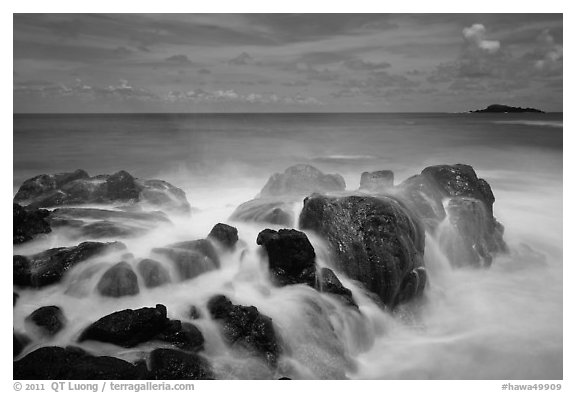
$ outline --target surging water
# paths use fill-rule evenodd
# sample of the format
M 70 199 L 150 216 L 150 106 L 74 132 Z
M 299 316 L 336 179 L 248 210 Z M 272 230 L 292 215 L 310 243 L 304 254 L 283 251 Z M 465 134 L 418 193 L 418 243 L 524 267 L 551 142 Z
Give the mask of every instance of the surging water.
M 201 152 L 202 157 L 185 154 L 175 169 L 173 162 L 155 168 L 142 162 L 142 154 L 165 159 L 160 147 L 150 145 L 162 137 L 147 128 L 142 141 L 115 136 L 131 147 L 114 169 L 130 169 L 134 175 L 160 177 L 186 190 L 190 203 L 201 210 L 188 218 L 170 217 L 174 224 L 161 227 L 141 238 L 122 240 L 137 259 L 147 257 L 152 248 L 180 241 L 204 238 L 216 222 L 225 222 L 237 205 L 255 196 L 271 173 L 298 162 L 309 162 L 328 173 L 339 172 L 345 176 L 349 191 L 356 188 L 362 170 L 395 169 L 396 184 L 430 164 L 468 162 L 490 183 L 496 196 L 495 215 L 506 227 L 505 238 L 511 248 L 511 254 L 496 258 L 489 270 L 452 269 L 438 244 L 440 240 L 427 234 L 425 260 L 430 279 L 425 298 L 392 314 L 381 311 L 360 287 L 340 274 L 343 284 L 351 289 L 362 313 L 344 307 L 339 301 L 304 286 L 274 287 L 267 276 L 266 259 L 254 242 L 260 230 L 270 226 L 233 222 L 239 231 L 241 246 L 232 254 L 221 253 L 222 268 L 191 280 L 149 290 L 140 285 L 140 295 L 115 299 L 103 298 L 93 289 L 108 265 L 121 261 L 121 255 L 102 257 L 73 269 L 62 283 L 40 290 L 23 290 L 14 312 L 14 330 L 27 331 L 23 318 L 42 305 L 60 305 L 69 323 L 53 340 L 34 343 L 26 352 L 43 345 L 67 345 L 75 342 L 81 330 L 96 319 L 122 309 L 166 305 L 169 318 L 190 321 L 189 306 L 199 306 L 203 317 L 193 321 L 204 334 L 206 353 L 220 378 L 271 378 L 283 375 L 306 378 L 483 379 L 553 379 L 562 377 L 562 198 L 561 137 L 553 127 L 505 123 L 493 125 L 493 119 L 427 118 L 416 116 L 416 124 L 404 123 L 401 118 L 349 118 L 346 122 L 312 119 L 289 122 L 265 118 L 266 132 L 259 121 L 240 122 L 240 130 L 205 132 L 193 140 L 200 144 L 190 151 Z M 258 362 L 227 349 L 204 305 L 213 294 L 225 294 L 236 304 L 256 306 L 261 313 L 270 316 L 290 353 L 286 353 L 275 376 Z M 40 173 L 86 168 L 92 174 L 113 171 L 96 165 L 98 150 L 82 158 L 74 156 L 74 148 L 87 149 L 68 140 L 66 167 L 52 170 L 48 159 L 22 165 L 15 159 L 15 180 Z M 29 254 L 53 247 L 79 243 L 55 232 L 45 240 L 14 248 L 15 254 Z M 116 346 L 87 342 L 82 345 L 96 354 L 107 354 L 135 360 L 145 348 L 118 351 Z M 332 266 L 328 251 L 320 239 L 309 233 L 321 265 Z M 270 149 L 288 139 L 287 153 L 272 159 Z M 62 141 L 55 132 L 49 145 L 58 158 Z M 217 127 L 234 129 L 236 123 L 217 120 Z M 22 140 L 15 129 L 15 158 Z M 295 135 L 274 132 L 294 127 L 299 130 Z M 91 268 L 86 280 L 76 284 L 80 275 Z M 82 130 L 80 119 L 66 119 Z M 225 156 L 224 164 L 218 165 L 215 158 Z M 178 138 L 188 135 L 179 130 Z

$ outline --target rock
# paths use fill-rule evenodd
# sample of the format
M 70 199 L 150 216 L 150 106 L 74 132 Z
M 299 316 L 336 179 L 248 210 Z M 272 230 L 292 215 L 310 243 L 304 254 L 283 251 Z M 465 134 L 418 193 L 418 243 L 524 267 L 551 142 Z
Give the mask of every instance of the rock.
M 172 244 L 162 248 L 153 248 L 152 253 L 158 255 L 163 256 L 173 262 L 182 280 L 192 279 L 206 272 L 220 268 L 220 261 L 215 249 L 211 242 L 205 239 L 189 241 Z
M 315 262 L 315 254 L 314 249 L 304 233 L 296 230 L 283 229 L 276 231 L 267 229 L 259 233 L 256 241 L 258 245 L 262 245 L 268 254 L 269 267 L 273 280 L 280 285 L 303 284 L 314 286 L 316 269 Z
M 22 380 L 128 380 L 147 379 L 147 371 L 142 368 L 120 359 L 105 356 L 97 357 L 89 354 L 79 348 L 69 347 L 65 348 L 57 347 L 42 347 L 30 353 L 23 358 L 14 363 L 13 374 L 14 379 Z
M 80 342 L 90 340 L 112 343 L 119 346 L 129 348 L 150 340 L 161 333 L 168 325 L 167 311 L 165 306 L 159 304 L 154 308 L 143 308 L 135 310 L 129 309 L 119 311 L 103 317 L 96 321 L 83 331 L 79 339 Z
M 323 192 L 321 193 L 344 191 L 346 187 L 344 179 L 341 175 L 333 174 L 325 174 L 313 166 L 302 164 L 288 167 L 283 174 L 275 173 L 268 181 L 260 193 L 260 197 L 281 196 L 289 195 L 298 196 L 305 196 L 315 192 Z
M 35 325 L 47 336 L 53 336 L 64 328 L 66 323 L 66 320 L 62 311 L 58 306 L 46 306 L 37 309 L 26 318 L 26 321 Z
M 17 357 L 30 342 L 31 341 L 26 335 L 19 333 L 14 332 L 13 335 L 13 357 Z
M 291 203 L 273 198 L 259 198 L 244 203 L 237 207 L 230 217 L 230 221 L 256 222 L 285 226 L 293 226 L 295 219 L 293 212 Z
M 25 181 L 15 196 L 13 201 L 37 207 L 48 207 L 77 204 L 89 204 L 134 203 L 141 203 L 151 206 L 160 207 L 173 211 L 189 213 L 191 209 L 183 191 L 166 182 L 159 180 L 143 180 L 135 178 L 127 172 L 122 170 L 111 175 L 102 175 L 91 177 L 83 170 L 79 170 L 73 173 L 50 175 L 40 175 Z
M 194 325 L 190 323 L 183 323 L 178 320 L 170 320 L 167 325 L 167 326 L 161 333 L 154 337 L 154 339 L 172 344 L 173 345 L 180 349 L 188 351 L 199 351 L 204 349 L 204 337 L 198 328 Z
M 348 288 L 344 287 L 333 271 L 329 268 L 323 267 L 318 274 L 317 287 L 320 292 L 329 293 L 335 295 L 341 299 L 345 304 L 358 308 L 358 306 L 354 300 L 351 292 Z
M 380 170 L 382 171 L 368 172 L 363 172 L 361 176 L 360 186 L 360 190 L 369 192 L 374 193 L 382 192 L 394 186 L 394 173 L 389 170 Z
M 100 294 L 104 296 L 113 297 L 131 296 L 139 293 L 138 278 L 130 265 L 125 262 L 120 262 L 108 269 L 103 275 L 97 284 L 97 288 Z
M 214 375 L 207 360 L 199 355 L 192 353 L 186 353 L 181 351 L 170 349 L 163 349 L 159 348 L 152 351 L 150 355 L 150 361 L 151 375 L 152 379 L 161 380 L 195 380 L 214 379 Z
M 144 282 L 144 285 L 149 288 L 153 288 L 164 285 L 170 281 L 170 277 L 168 272 L 164 266 L 163 266 L 157 261 L 150 259 L 143 259 L 138 263 L 137 268 Z
M 19 297 L 19 296 L 20 295 L 15 292 L 13 292 L 13 305 L 14 307 Z
M 497 104 L 493 104 L 484 109 L 470 111 L 470 113 L 524 113 L 528 112 L 535 113 L 546 113 L 542 111 L 534 108 L 528 108 L 514 107 L 505 105 Z
M 278 380 L 291 380 L 291 378 L 285 377 L 280 377 L 282 378 L 278 378 Z
M 29 256 L 25 256 L 17 255 L 13 256 L 13 281 L 15 285 L 26 287 L 41 287 L 52 284 L 59 281 L 67 271 L 76 265 L 91 258 L 104 253 L 122 250 L 126 248 L 124 244 L 119 242 L 104 243 L 94 242 L 82 242 L 78 246 L 55 248 L 51 249 Z
M 208 236 L 208 237 L 217 241 L 225 248 L 230 250 L 234 248 L 238 240 L 238 230 L 234 227 L 222 223 L 218 223 L 213 227 Z
M 226 341 L 232 346 L 238 347 L 254 355 L 262 358 L 266 363 L 272 367 L 276 367 L 279 355 L 281 351 L 271 318 L 261 314 L 256 307 L 252 306 L 248 307 L 233 304 L 228 298 L 222 295 L 216 295 L 208 301 L 208 310 L 213 319 L 222 324 L 222 333 Z
M 201 317 L 201 313 L 198 307 L 194 305 L 193 304 L 190 308 L 189 313 L 189 317 L 194 320 L 202 318 Z
M 493 206 L 495 198 L 489 184 L 483 179 L 478 178 L 473 168 L 469 165 L 458 164 L 454 165 L 438 165 L 425 168 L 422 173 L 407 180 L 399 186 L 398 196 L 422 218 L 431 233 L 436 233 L 448 215 L 448 226 L 442 226 L 441 241 L 442 248 L 453 266 L 489 266 L 495 254 L 508 252 L 507 246 L 503 239 L 504 227 L 493 217 Z
M 300 225 L 302 229 L 315 231 L 327 241 L 335 255 L 336 267 L 352 278 L 364 284 L 366 288 L 376 294 L 386 306 L 393 307 L 402 299 L 408 300 L 401 292 L 405 280 L 409 279 L 410 273 L 423 266 L 424 240 L 424 229 L 398 201 L 389 197 L 378 198 L 367 196 L 329 197 L 315 194 L 305 199 L 300 218 Z M 416 295 L 421 294 L 424 288 L 419 286 Z M 425 269 L 417 270 L 418 274 L 425 274 Z
M 31 208 L 27 209 L 15 203 L 13 205 L 13 244 L 20 244 L 33 239 L 37 234 L 46 234 L 51 232 L 50 225 L 46 219 L 50 213 L 49 211 L 42 209 L 35 209 Z

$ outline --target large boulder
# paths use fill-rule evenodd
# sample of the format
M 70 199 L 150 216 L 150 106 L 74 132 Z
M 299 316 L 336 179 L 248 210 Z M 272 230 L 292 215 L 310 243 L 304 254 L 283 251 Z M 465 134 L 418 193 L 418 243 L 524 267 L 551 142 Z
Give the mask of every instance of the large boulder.
M 176 320 L 167 319 L 167 311 L 165 306 L 159 304 L 154 308 L 143 308 L 135 310 L 129 309 L 119 311 L 103 317 L 92 324 L 81 333 L 79 340 L 81 342 L 89 340 L 111 343 L 126 348 L 130 348 L 149 341 L 159 341 L 168 343 L 185 350 L 196 351 L 203 349 L 204 339 L 203 335 L 194 325 Z
M 330 268 L 322 267 L 317 275 L 317 281 L 316 285 L 318 290 L 321 292 L 331 294 L 341 299 L 344 304 L 354 307 L 358 308 L 357 304 L 354 300 L 351 290 L 345 287 L 344 286 L 333 271 Z
M 91 355 L 79 348 L 71 347 L 64 348 L 58 347 L 42 347 L 30 353 L 14 363 L 13 378 L 17 380 L 129 380 L 148 379 L 148 374 L 145 367 L 135 365 L 120 359 L 104 356 L 99 357 Z
M 286 226 L 293 226 L 295 219 L 293 211 L 293 203 L 276 198 L 257 198 L 244 203 L 237 207 L 230 217 L 231 222 L 232 221 L 255 222 Z
M 15 285 L 27 287 L 41 287 L 52 284 L 59 281 L 67 271 L 76 265 L 91 258 L 108 252 L 119 251 L 126 249 L 125 244 L 118 242 L 105 243 L 93 242 L 83 242 L 77 246 L 56 248 L 50 249 L 37 254 L 26 256 L 17 255 L 13 256 L 13 281 Z
M 269 269 L 273 279 L 278 285 L 303 284 L 314 286 L 316 278 L 315 251 L 307 237 L 303 232 L 291 229 L 281 229 L 278 231 L 267 229 L 259 233 L 256 242 L 263 247 L 268 255 L 269 265 Z
M 213 319 L 221 323 L 222 329 L 222 334 L 227 342 L 233 347 L 237 347 L 263 359 L 270 367 L 276 367 L 281 350 L 272 321 L 272 319 L 260 313 L 256 307 L 252 306 L 247 307 L 233 304 L 228 298 L 223 295 L 216 295 L 209 300 L 207 305 L 209 313 Z
M 361 176 L 360 186 L 360 190 L 365 191 L 371 193 L 378 193 L 383 192 L 390 188 L 394 186 L 394 173 L 389 170 L 380 170 L 382 171 L 368 172 L 363 172 Z
M 341 175 L 335 174 L 325 174 L 316 168 L 312 166 L 304 164 L 299 164 L 287 168 L 282 174 L 278 173 L 271 176 L 263 188 L 260 193 L 261 197 L 286 196 L 305 196 L 315 192 L 321 192 L 323 193 L 344 191 L 346 187 L 344 179 Z
M 66 323 L 66 320 L 62 311 L 59 306 L 45 306 L 39 308 L 30 314 L 26 319 L 26 321 L 35 325 L 41 333 L 47 336 L 52 336 L 56 334 L 64 328 Z
M 181 242 L 168 245 L 164 247 L 152 249 L 152 254 L 156 256 L 160 256 L 172 261 L 182 280 L 192 279 L 206 272 L 220 268 L 220 261 L 217 253 L 214 247 L 210 241 L 206 239 L 200 239 L 198 240 Z
M 436 234 L 440 228 L 441 245 L 453 266 L 489 266 L 496 254 L 508 251 L 503 238 L 504 228 L 493 215 L 493 206 L 495 198 L 490 186 L 484 179 L 478 178 L 473 168 L 469 165 L 457 164 L 455 165 L 438 165 L 425 168 L 420 175 L 414 176 L 408 179 L 399 186 L 397 195 L 411 208 L 417 213 L 426 224 L 428 230 Z M 446 221 L 448 225 L 439 226 Z
M 207 360 L 201 356 L 194 353 L 188 353 L 172 349 L 166 349 L 161 348 L 153 350 L 150 354 L 150 360 L 151 378 L 158 380 L 208 380 L 216 378 Z
M 378 198 L 367 196 L 330 197 L 315 194 L 305 199 L 300 218 L 300 228 L 314 231 L 327 240 L 335 256 L 335 260 L 338 270 L 345 272 L 348 276 L 364 284 L 366 288 L 376 294 L 386 306 L 393 307 L 399 303 L 401 299 L 405 301 L 422 293 L 424 288 L 426 275 L 423 266 L 424 240 L 424 230 L 418 221 L 413 218 L 407 209 L 396 200 L 389 197 Z M 418 286 L 408 296 L 403 292 L 413 272 L 419 277 Z
M 92 324 L 82 332 L 79 341 L 91 340 L 111 343 L 123 347 L 129 348 L 150 340 L 168 327 L 167 311 L 165 306 L 159 304 L 154 308 L 143 308 L 135 310 L 129 309 L 124 310 L 113 313 L 102 318 Z
M 139 293 L 138 279 L 136 274 L 128 262 L 120 262 L 109 268 L 102 276 L 97 285 L 97 289 L 101 295 L 109 297 L 119 297 L 135 295 Z
M 45 219 L 49 216 L 50 212 L 43 209 L 25 208 L 15 203 L 13 205 L 13 244 L 20 244 L 33 239 L 37 234 L 46 234 L 51 232 L 51 228 L 49 222 Z
M 221 223 L 217 223 L 212 229 L 207 237 L 216 241 L 220 244 L 226 249 L 230 250 L 234 249 L 236 244 L 239 239 L 238 236 L 238 232 L 237 228 L 231 226 L 226 224 Z
M 51 175 L 40 175 L 25 181 L 20 188 L 14 198 L 14 202 L 20 203 L 37 207 L 49 207 L 66 205 L 93 204 L 138 203 L 180 212 L 189 212 L 191 208 L 183 191 L 166 182 L 159 180 L 143 180 L 135 178 L 127 172 L 122 170 L 111 175 L 102 175 L 91 177 L 83 170 L 78 170 L 72 173 L 66 173 Z

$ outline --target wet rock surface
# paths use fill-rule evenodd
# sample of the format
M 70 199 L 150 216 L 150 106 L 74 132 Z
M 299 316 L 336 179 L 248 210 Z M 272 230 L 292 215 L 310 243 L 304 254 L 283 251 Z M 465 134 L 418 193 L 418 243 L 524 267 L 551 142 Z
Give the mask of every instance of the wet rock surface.
M 13 244 L 20 244 L 31 240 L 38 235 L 50 233 L 51 229 L 50 225 L 47 219 L 50 213 L 49 211 L 42 209 L 26 208 L 14 203 L 13 206 Z
M 356 303 L 353 298 L 352 292 L 347 288 L 343 286 L 343 285 L 336 275 L 331 269 L 323 267 L 320 270 L 318 274 L 317 285 L 316 283 L 317 289 L 321 292 L 328 293 L 334 295 L 338 297 L 346 304 L 357 308 L 358 307 Z
M 171 244 L 164 247 L 156 248 L 152 249 L 152 255 L 155 257 L 160 256 L 165 258 L 173 263 L 180 276 L 181 280 L 186 280 L 195 278 L 203 273 L 220 268 L 220 261 L 217 253 L 214 247 L 210 241 L 206 239 L 200 239 L 198 240 L 188 241 Z
M 94 242 L 82 242 L 78 246 L 68 247 L 54 248 L 40 253 L 28 256 L 15 255 L 13 258 L 13 281 L 15 285 L 26 287 L 41 287 L 55 283 L 61 280 L 65 273 L 74 266 L 93 257 L 109 252 L 124 250 L 126 248 L 124 244 L 119 242 L 104 243 Z
M 50 207 L 66 205 L 99 204 L 130 203 L 136 203 L 140 202 L 146 205 L 161 207 L 165 209 L 187 213 L 191 210 L 190 206 L 183 191 L 164 181 L 158 180 L 143 180 L 137 179 L 125 171 L 120 171 L 110 175 L 101 175 L 90 177 L 84 170 L 78 170 L 74 172 L 49 175 L 45 174 L 34 177 L 25 181 L 20 188 L 14 198 L 14 202 L 30 205 L 34 207 Z
M 208 236 L 208 238 L 213 239 L 221 244 L 225 249 L 232 250 L 235 246 L 238 240 L 238 231 L 236 228 L 226 224 L 218 223 L 213 227 Z
M 229 219 L 232 221 L 257 222 L 285 226 L 293 226 L 295 219 L 292 209 L 292 203 L 274 198 L 261 198 L 246 202 L 237 207 Z
M 192 353 L 188 353 L 171 349 L 155 349 L 150 355 L 151 378 L 158 380 L 203 380 L 215 378 L 212 370 L 207 360 L 199 355 Z
M 73 347 L 62 348 L 58 347 L 42 347 L 30 353 L 14 363 L 13 372 L 13 378 L 19 380 L 130 380 L 147 379 L 148 373 L 145 367 L 135 365 L 126 361 L 112 357 L 91 355 L 81 349 Z
M 268 256 L 269 264 L 269 269 L 273 279 L 278 285 L 303 284 L 314 286 L 316 278 L 315 251 L 307 237 L 303 232 L 291 229 L 282 229 L 278 231 L 267 229 L 259 233 L 256 243 L 264 248 Z
M 36 310 L 27 317 L 26 321 L 33 324 L 46 336 L 52 336 L 58 333 L 65 327 L 66 321 L 64 314 L 60 307 L 56 306 L 45 306 Z
M 150 259 L 143 259 L 138 263 L 137 268 L 144 282 L 144 285 L 149 288 L 153 288 L 164 285 L 170 281 L 170 277 L 169 273 L 164 266 L 157 261 Z
M 260 197 L 283 196 L 289 195 L 296 196 L 304 196 L 316 192 L 322 193 L 325 192 L 333 192 L 344 191 L 346 187 L 345 181 L 341 175 L 335 174 L 325 174 L 311 165 L 300 164 L 289 167 L 282 173 L 277 173 L 271 176 L 263 188 L 260 193 Z
M 266 363 L 272 367 L 276 367 L 281 350 L 278 340 L 271 318 L 260 313 L 256 307 L 235 305 L 226 297 L 222 295 L 216 295 L 209 300 L 207 305 L 209 313 L 213 319 L 221 323 L 223 335 L 230 345 L 239 347 L 263 359 Z
M 29 344 L 31 340 L 25 334 L 14 332 L 13 335 L 13 357 L 16 357 L 21 354 L 24 348 Z
M 126 262 L 120 262 L 108 269 L 102 276 L 97 285 L 97 289 L 100 294 L 104 296 L 113 297 L 133 296 L 139 293 L 138 278 L 130 265 Z
M 390 188 L 394 186 L 394 173 L 389 170 L 380 170 L 382 171 L 368 172 L 363 172 L 361 176 L 360 185 L 360 190 L 374 193 L 383 192 Z
M 305 199 L 300 218 L 300 228 L 314 231 L 327 240 L 333 250 L 338 269 L 344 272 L 350 277 L 364 284 L 367 289 L 378 295 L 382 302 L 387 306 L 394 307 L 401 300 L 408 300 L 401 291 L 411 272 L 423 266 L 424 240 L 424 231 L 421 226 L 398 201 L 387 197 L 378 198 L 366 196 L 330 197 L 315 194 Z M 425 287 L 418 287 L 415 296 L 420 295 Z M 425 274 L 425 269 L 418 269 L 419 274 Z

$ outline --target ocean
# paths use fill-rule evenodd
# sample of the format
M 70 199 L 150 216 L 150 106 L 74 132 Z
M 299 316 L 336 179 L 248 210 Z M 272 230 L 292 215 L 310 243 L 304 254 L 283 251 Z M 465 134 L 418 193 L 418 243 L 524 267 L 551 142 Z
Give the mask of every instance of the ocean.
M 309 295 L 301 289 L 272 290 L 251 275 L 258 269 L 258 261 L 244 271 L 229 260 L 226 272 L 208 274 L 171 290 L 143 293 L 137 297 L 107 303 L 98 297 L 73 298 L 59 285 L 40 290 L 24 290 L 14 313 L 14 327 L 24 329 L 24 317 L 39 306 L 60 303 L 71 321 L 66 331 L 55 339 L 56 344 L 68 345 L 88 321 L 124 307 L 151 306 L 161 302 L 178 314 L 187 302 L 204 299 L 217 291 L 228 293 L 270 315 L 297 350 L 312 349 L 304 355 L 294 355 L 291 366 L 307 378 L 414 379 L 562 379 L 563 332 L 562 328 L 563 114 L 445 114 L 432 113 L 348 114 L 146 114 L 14 115 L 14 147 L 13 178 L 14 194 L 23 181 L 38 174 L 85 170 L 91 175 L 113 173 L 122 169 L 139 178 L 165 180 L 184 190 L 191 205 L 200 210 L 189 219 L 176 221 L 176 229 L 125 242 L 134 255 L 145 254 L 151 247 L 205 236 L 216 222 L 226 222 L 236 206 L 255 197 L 271 175 L 299 162 L 312 165 L 326 173 L 339 173 L 345 178 L 347 190 L 358 190 L 361 172 L 388 169 L 394 172 L 396 185 L 430 165 L 468 163 L 490 184 L 495 195 L 494 214 L 505 227 L 505 239 L 512 253 L 497 258 L 489 270 L 450 269 L 433 239 L 427 239 L 425 259 L 430 278 L 426 303 L 416 318 L 404 318 L 384 312 L 364 299 L 360 305 L 367 318 L 363 323 L 349 318 L 340 321 L 336 345 L 307 331 L 305 322 L 290 319 L 285 310 L 299 310 L 298 300 Z M 216 340 L 206 353 L 226 378 L 266 378 L 247 362 L 232 361 Z M 46 242 L 15 247 L 15 253 L 30 253 L 45 248 L 73 244 L 71 239 L 52 237 Z M 266 225 L 235 224 L 239 229 L 241 238 L 254 250 L 256 234 Z M 335 360 L 332 346 L 337 345 L 352 359 L 353 367 Z M 113 350 L 106 345 L 87 348 L 100 354 L 111 354 Z M 200 327 L 210 330 L 209 321 Z

